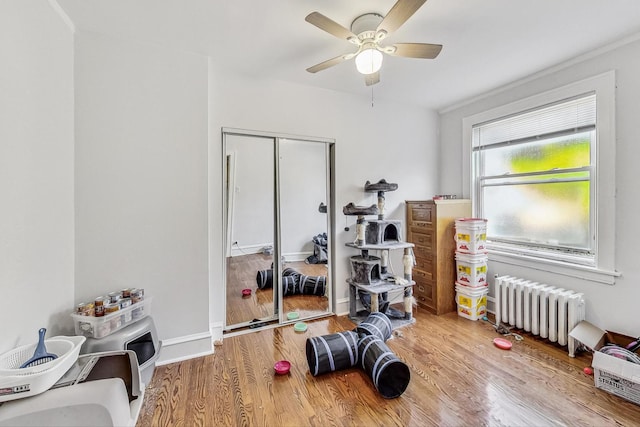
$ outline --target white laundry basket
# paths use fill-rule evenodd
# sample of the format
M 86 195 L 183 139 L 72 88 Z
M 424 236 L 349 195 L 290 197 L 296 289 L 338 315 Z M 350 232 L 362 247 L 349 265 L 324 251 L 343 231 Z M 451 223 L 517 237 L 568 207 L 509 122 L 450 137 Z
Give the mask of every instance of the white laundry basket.
M 54 385 L 77 360 L 81 346 L 87 338 L 80 336 L 58 336 L 45 340 L 46 349 L 48 353 L 56 354 L 58 357 L 54 360 L 31 367 L 21 368 L 19 367 L 33 356 L 37 343 L 25 345 L 9 351 L 0 356 L 0 402 L 8 401 L 31 396 L 44 392 Z

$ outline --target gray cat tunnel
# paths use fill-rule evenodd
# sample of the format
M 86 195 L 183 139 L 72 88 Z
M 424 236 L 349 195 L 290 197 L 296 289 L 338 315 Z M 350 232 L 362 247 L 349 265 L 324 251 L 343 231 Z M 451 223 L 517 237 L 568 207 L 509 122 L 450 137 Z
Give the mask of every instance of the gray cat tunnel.
M 283 295 L 286 296 L 299 294 L 304 295 L 312 295 L 321 296 L 325 295 L 326 287 L 326 276 L 309 276 L 302 274 L 291 268 L 285 268 L 282 273 L 282 281 Z M 273 269 L 267 270 L 258 270 L 256 277 L 257 285 L 259 289 L 268 289 L 273 287 Z
M 359 365 L 372 380 L 377 391 L 385 398 L 397 398 L 406 390 L 410 380 L 410 370 L 389 348 L 384 342 L 391 336 L 392 329 L 390 320 L 385 314 L 378 312 L 373 312 L 352 331 L 347 331 L 316 337 L 308 338 L 306 342 L 306 355 L 310 373 L 314 376 L 349 368 Z
M 310 372 L 314 376 L 349 368 L 355 366 L 358 362 L 358 334 L 352 331 L 341 332 L 317 337 L 308 338 L 306 342 L 306 355 Z
M 361 366 L 373 381 L 375 387 L 382 396 L 386 398 L 395 398 L 400 396 L 406 389 L 410 380 L 410 372 L 408 366 L 401 361 L 397 357 L 381 339 L 373 335 L 368 335 L 361 338 L 358 343 L 358 351 L 361 361 Z

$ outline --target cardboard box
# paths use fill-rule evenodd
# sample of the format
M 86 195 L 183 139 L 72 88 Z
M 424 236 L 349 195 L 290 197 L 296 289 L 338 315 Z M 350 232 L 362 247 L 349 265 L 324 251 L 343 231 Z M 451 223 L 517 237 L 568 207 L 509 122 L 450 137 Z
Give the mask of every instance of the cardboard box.
M 582 321 L 571 331 L 569 335 L 594 351 L 592 365 L 594 369 L 594 379 L 596 387 L 640 405 L 640 364 L 633 363 L 598 351 L 607 342 L 624 346 L 629 343 L 630 339 L 600 329 L 586 321 Z

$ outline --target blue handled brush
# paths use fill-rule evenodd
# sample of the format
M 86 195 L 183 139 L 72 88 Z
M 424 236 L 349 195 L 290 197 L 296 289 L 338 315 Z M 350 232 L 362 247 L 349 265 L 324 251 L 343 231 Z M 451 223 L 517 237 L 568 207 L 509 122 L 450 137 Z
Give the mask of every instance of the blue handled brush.
M 49 362 L 55 360 L 58 356 L 54 354 L 47 352 L 45 344 L 45 338 L 46 329 L 42 327 L 39 331 L 39 340 L 35 351 L 33 356 L 21 365 L 20 368 L 26 368 L 35 366 Z

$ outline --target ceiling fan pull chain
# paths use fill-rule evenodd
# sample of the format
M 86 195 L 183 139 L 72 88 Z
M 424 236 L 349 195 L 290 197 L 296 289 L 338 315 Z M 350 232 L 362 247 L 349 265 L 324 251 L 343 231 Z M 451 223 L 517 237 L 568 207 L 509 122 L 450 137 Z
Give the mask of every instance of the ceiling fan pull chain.
M 373 109 L 374 105 L 374 93 L 373 95 L 374 89 L 372 85 L 371 87 L 371 105 Z

